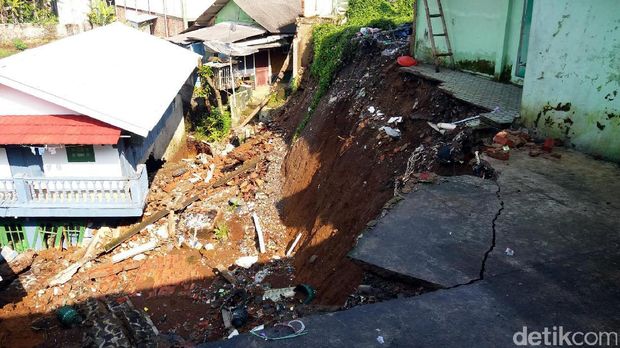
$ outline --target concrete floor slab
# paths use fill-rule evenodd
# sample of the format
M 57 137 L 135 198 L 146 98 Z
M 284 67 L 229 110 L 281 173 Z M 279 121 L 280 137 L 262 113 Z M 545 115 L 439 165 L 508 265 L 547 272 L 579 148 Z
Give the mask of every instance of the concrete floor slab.
M 426 64 L 420 64 L 416 66 L 401 68 L 404 71 L 429 79 L 441 82 L 439 88 L 454 96 L 456 98 L 492 111 L 499 107 L 499 111 L 480 114 L 482 117 L 487 119 L 498 125 L 510 125 L 519 115 L 522 92 L 521 88 L 514 85 L 496 82 L 483 77 L 460 71 L 452 70 L 443 68 L 437 73 L 434 66 Z
M 496 194 L 498 188 L 494 182 L 471 176 L 441 178 L 438 184 L 420 186 L 417 190 L 404 196 L 404 200 L 395 207 L 371 229 L 367 231 L 360 237 L 357 245 L 350 254 L 352 258 L 377 267 L 447 287 L 463 284 L 479 278 L 484 256 L 492 244 L 492 222 L 500 207 Z
M 533 158 L 520 151 L 513 151 L 510 161 L 504 162 L 487 158 L 500 173 L 497 181 L 500 188 L 500 198 L 505 206 L 496 222 L 496 244 L 487 261 L 485 276 L 491 276 L 577 254 L 584 254 L 611 247 L 620 248 L 620 195 L 620 170 L 617 165 L 594 160 L 574 151 L 561 151 L 562 156 L 560 160 L 538 157 Z M 514 251 L 514 256 L 505 255 L 507 247 Z

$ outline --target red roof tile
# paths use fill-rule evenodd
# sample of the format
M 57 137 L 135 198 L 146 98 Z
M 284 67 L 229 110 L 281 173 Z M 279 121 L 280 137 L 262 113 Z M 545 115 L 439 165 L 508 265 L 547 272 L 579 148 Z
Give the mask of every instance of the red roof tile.
M 11 115 L 7 116 L 0 116 L 0 145 L 6 145 L 29 144 L 56 144 L 87 145 L 92 144 L 109 145 L 117 144 L 120 137 L 121 130 L 118 128 L 86 116 L 80 115 L 39 115 L 35 116 L 27 115 Z

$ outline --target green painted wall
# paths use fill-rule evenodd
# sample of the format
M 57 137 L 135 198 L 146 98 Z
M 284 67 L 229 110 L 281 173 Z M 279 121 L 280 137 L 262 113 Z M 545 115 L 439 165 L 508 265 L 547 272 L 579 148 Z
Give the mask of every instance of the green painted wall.
M 228 22 L 232 22 L 250 25 L 259 25 L 233 1 L 229 1 L 218 13 L 215 19 L 215 23 Z
M 456 63 L 459 68 L 481 72 L 499 78 L 501 74 L 514 82 L 519 82 L 522 80 L 514 75 L 520 38 L 524 0 L 484 0 L 474 1 L 452 0 L 442 0 L 445 17 Z M 424 1 L 417 1 L 416 46 L 416 58 L 426 62 L 432 62 L 431 47 L 424 5 Z M 439 33 L 443 32 L 440 18 L 432 19 L 434 32 Z M 439 51 L 446 52 L 445 39 L 437 36 L 436 41 Z M 430 13 L 438 13 L 435 1 L 429 0 Z M 443 61 L 449 63 L 448 58 Z
M 543 135 L 566 139 L 579 150 L 600 156 L 620 163 L 620 2 L 616 0 L 601 0 L 579 1 L 565 0 L 543 1 L 537 0 L 534 4 L 529 50 L 523 93 L 522 116 L 525 125 L 538 128 Z

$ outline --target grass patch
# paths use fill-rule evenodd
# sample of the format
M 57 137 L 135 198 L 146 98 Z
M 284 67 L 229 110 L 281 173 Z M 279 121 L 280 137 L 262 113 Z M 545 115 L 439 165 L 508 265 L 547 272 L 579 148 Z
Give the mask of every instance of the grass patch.
M 314 58 L 310 71 L 312 76 L 318 80 L 318 87 L 313 97 L 308 111 L 294 133 L 294 139 L 298 138 L 309 122 L 320 101 L 329 89 L 335 76 L 345 63 L 349 61 L 355 49 L 352 39 L 362 27 L 376 27 L 384 29 L 393 28 L 404 23 L 411 23 L 413 19 L 413 8 L 414 0 L 351 0 L 346 15 L 347 19 L 346 24 L 338 25 L 329 23 L 317 25 L 313 30 L 313 42 Z
M 4 47 L 0 47 L 0 59 L 3 58 L 7 57 L 14 54 L 18 53 L 19 51 L 13 48 Z
M 230 232 L 228 227 L 225 223 L 221 223 L 214 229 L 214 233 L 215 237 L 219 242 L 223 242 L 228 240 Z

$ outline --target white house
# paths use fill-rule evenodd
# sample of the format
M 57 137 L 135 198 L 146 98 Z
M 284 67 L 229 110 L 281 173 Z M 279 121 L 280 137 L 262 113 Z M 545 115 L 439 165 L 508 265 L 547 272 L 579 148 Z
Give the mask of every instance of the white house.
M 154 35 L 164 37 L 176 35 L 191 26 L 196 19 L 208 8 L 213 4 L 214 0 L 115 0 L 116 12 L 118 19 L 125 20 L 133 26 L 149 32 Z
M 200 56 L 168 42 L 118 23 L 70 37 L 0 60 L 0 217 L 104 217 L 141 216 L 148 191 L 148 182 L 145 164 L 148 158 L 165 159 L 183 135 L 183 97 L 191 95 L 196 69 Z

